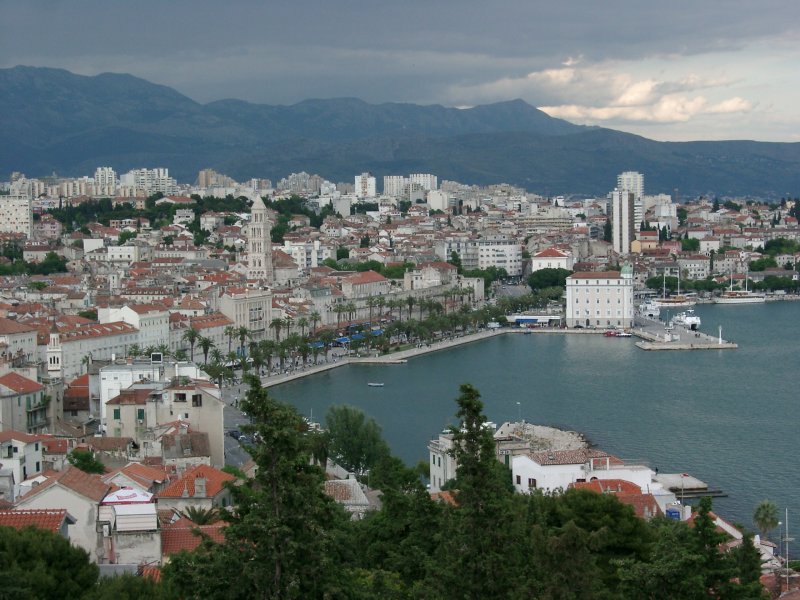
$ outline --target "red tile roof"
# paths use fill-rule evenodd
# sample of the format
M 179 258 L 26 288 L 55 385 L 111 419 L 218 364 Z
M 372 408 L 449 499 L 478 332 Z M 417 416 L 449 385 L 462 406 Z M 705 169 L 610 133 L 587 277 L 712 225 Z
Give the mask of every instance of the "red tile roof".
M 63 471 L 56 473 L 46 481 L 35 487 L 21 498 L 20 501 L 24 502 L 33 497 L 38 495 L 51 487 L 55 485 L 60 485 L 69 489 L 78 494 L 96 502 L 100 502 L 113 488 L 109 485 L 104 483 L 99 475 L 86 473 L 74 467 L 68 467 Z
M 13 440 L 26 443 L 31 443 L 41 440 L 40 436 L 31 435 L 26 433 L 13 430 L 7 430 L 5 431 L 0 431 L 0 442 L 4 442 L 6 441 Z
M 14 372 L 10 372 L 0 378 L 0 384 L 13 391 L 20 394 L 25 394 L 32 393 L 43 390 L 45 388 L 38 383 L 20 375 Z
M 621 277 L 621 273 L 617 271 L 599 271 L 595 272 L 576 272 L 569 276 L 568 279 L 618 279 Z
M 223 530 L 227 524 L 220 522 L 209 525 L 199 526 L 185 518 L 180 518 L 172 524 L 162 528 L 161 534 L 162 550 L 162 556 L 169 556 L 183 550 L 191 551 L 198 547 L 202 541 L 202 534 L 209 536 L 212 540 L 218 543 L 224 542 L 224 535 Z
M 236 480 L 234 476 L 207 465 L 199 465 L 186 471 L 183 476 L 166 487 L 157 494 L 157 498 L 182 498 L 185 490 L 190 498 L 195 496 L 195 479 L 203 476 L 206 480 L 206 493 L 205 498 L 213 498 L 222 491 L 224 482 Z
M 0 527 L 11 527 L 17 529 L 22 529 L 26 527 L 35 527 L 57 533 L 59 532 L 64 521 L 69 518 L 66 509 L 40 509 L 38 510 L 0 510 Z

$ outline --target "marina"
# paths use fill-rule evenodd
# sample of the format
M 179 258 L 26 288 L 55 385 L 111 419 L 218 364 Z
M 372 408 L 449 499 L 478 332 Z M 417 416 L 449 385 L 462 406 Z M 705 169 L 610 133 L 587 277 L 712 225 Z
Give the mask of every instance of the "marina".
M 725 337 L 740 343 L 737 352 L 642 352 L 632 343 L 603 337 L 602 330 L 578 330 L 573 334 L 556 334 L 557 330 L 533 330 L 537 335 L 488 334 L 477 342 L 450 347 L 448 352 L 436 351 L 388 368 L 377 364 L 353 364 L 279 386 L 270 393 L 296 406 L 303 414 L 324 415 L 329 405 L 349 403 L 376 419 L 394 453 L 409 465 L 425 458 L 430 437 L 454 422 L 459 383 L 470 382 L 481 391 L 487 417 L 498 422 L 518 419 L 520 414 L 530 421 L 582 433 L 593 444 L 621 458 L 642 457 L 663 473 L 689 473 L 706 483 L 710 491 L 724 490 L 728 497 L 715 498 L 715 509 L 729 519 L 751 526 L 754 506 L 765 497 L 793 512 L 800 510 L 792 468 L 800 450 L 800 439 L 796 434 L 796 364 L 786 360 L 797 344 L 799 304 L 795 302 L 769 302 L 732 311 L 712 304 L 698 304 L 695 309 L 710 332 L 722 326 Z M 380 394 L 372 393 L 365 383 L 380 381 L 386 384 Z M 769 374 L 770 388 L 763 387 L 764 375 Z

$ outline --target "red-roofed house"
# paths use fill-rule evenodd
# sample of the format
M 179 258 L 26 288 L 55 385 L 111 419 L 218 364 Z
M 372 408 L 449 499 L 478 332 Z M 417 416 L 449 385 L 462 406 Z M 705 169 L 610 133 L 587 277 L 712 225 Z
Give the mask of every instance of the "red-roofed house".
M 213 524 L 198 526 L 184 517 L 164 527 L 161 532 L 162 546 L 162 564 L 168 562 L 170 556 L 184 550 L 190 552 L 199 546 L 204 536 L 208 536 L 215 542 L 224 543 L 224 531 L 225 523 L 219 522 Z
M 589 449 L 544 451 L 514 456 L 512 460 L 512 472 L 514 488 L 521 493 L 527 493 L 531 490 L 540 489 L 549 492 L 566 489 L 572 484 L 597 480 L 624 480 L 632 483 L 640 489 L 649 489 L 654 474 L 650 468 L 642 465 L 629 465 L 617 458 L 599 450 Z
M 579 489 L 586 489 L 598 493 L 611 494 L 617 497 L 619 501 L 632 507 L 638 518 L 649 520 L 656 516 L 663 515 L 658 503 L 653 495 L 649 493 L 643 493 L 639 486 L 631 482 L 621 479 L 612 479 L 602 480 L 598 479 L 587 482 L 577 482 L 570 486 Z
M 10 430 L 0 432 L 0 471 L 10 471 L 13 480 L 5 483 L 0 483 L 0 497 L 12 503 L 20 493 L 20 484 L 25 480 L 41 473 L 43 464 L 41 437 L 17 431 Z
M 543 250 L 535 254 L 531 257 L 531 273 L 546 268 L 556 268 L 572 270 L 574 262 L 574 258 L 570 252 L 560 250 L 556 248 L 551 247 Z
M 76 423 L 84 423 L 90 418 L 90 404 L 89 375 L 86 373 L 68 383 L 63 395 L 63 415 L 66 420 Z
M 230 491 L 224 486 L 225 482 L 231 482 L 235 480 L 234 476 L 206 465 L 200 465 L 188 470 L 179 478 L 160 491 L 156 496 L 158 509 L 174 509 L 181 512 L 190 507 L 205 509 L 230 506 L 231 502 Z
M 51 510 L 0 510 L 0 527 L 10 527 L 20 530 L 29 527 L 33 527 L 59 534 L 69 540 L 68 525 L 74 525 L 76 521 L 65 509 L 53 509 Z
M 372 296 L 376 297 L 388 294 L 390 285 L 389 280 L 374 271 L 357 272 L 341 278 L 341 290 L 348 299 L 367 297 Z
M 15 372 L 10 372 L 0 377 L 0 430 L 15 430 L 36 433 L 43 431 L 48 424 L 47 413 L 47 406 L 44 402 L 44 386 Z
M 71 531 L 71 540 L 89 553 L 92 560 L 96 561 L 103 555 L 101 535 L 97 532 L 99 504 L 112 488 L 97 475 L 89 474 L 70 466 L 63 471 L 53 474 L 18 500 L 16 507 L 22 509 L 65 509 L 75 518 L 76 522 Z

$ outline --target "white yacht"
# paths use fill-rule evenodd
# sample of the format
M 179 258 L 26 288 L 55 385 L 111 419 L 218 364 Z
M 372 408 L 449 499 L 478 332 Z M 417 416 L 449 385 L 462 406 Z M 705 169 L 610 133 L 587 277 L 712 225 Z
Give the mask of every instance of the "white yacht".
M 715 304 L 753 304 L 764 303 L 766 300 L 766 295 L 750 291 L 747 288 L 748 277 L 745 274 L 745 290 L 733 290 L 733 274 L 731 274 L 731 282 L 730 289 L 714 300 Z
M 673 320 L 675 324 L 688 328 L 694 331 L 698 330 L 701 325 L 701 320 L 699 316 L 695 314 L 694 309 L 689 309 L 676 315 Z

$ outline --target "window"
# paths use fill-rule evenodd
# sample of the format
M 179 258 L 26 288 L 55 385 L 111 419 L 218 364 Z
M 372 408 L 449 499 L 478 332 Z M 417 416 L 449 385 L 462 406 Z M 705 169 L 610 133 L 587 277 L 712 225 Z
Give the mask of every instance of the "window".
M 435 465 L 436 463 L 436 456 L 434 455 L 432 455 L 432 464 Z
M 528 487 L 531 489 L 535 489 L 537 486 L 537 480 L 534 478 L 528 478 Z
M 186 394 L 184 393 L 175 393 L 174 398 L 175 402 L 186 402 Z
M 516 483 L 517 485 L 521 485 L 521 477 L 522 476 L 518 475 L 516 477 Z
M 119 408 L 115 408 L 113 411 L 113 417 L 115 420 L 119 420 L 120 418 L 120 410 Z
M 41 469 L 40 468 L 40 463 L 38 460 L 35 464 L 36 470 L 38 473 Z
M 35 451 L 38 452 L 39 450 L 39 444 L 37 441 L 35 444 Z
M 438 466 L 441 467 L 441 456 L 439 456 L 438 459 Z
M 195 407 L 202 407 L 202 394 L 193 394 L 192 397 L 192 406 Z
M 143 409 L 137 409 L 137 419 L 143 421 L 145 417 L 145 410 Z

